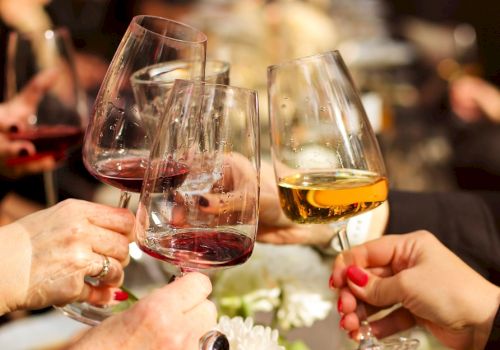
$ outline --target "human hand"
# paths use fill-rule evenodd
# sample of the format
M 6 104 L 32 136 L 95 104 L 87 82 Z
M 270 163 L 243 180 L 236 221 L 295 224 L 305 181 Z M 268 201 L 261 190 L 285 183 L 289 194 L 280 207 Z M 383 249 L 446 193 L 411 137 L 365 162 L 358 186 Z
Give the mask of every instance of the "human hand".
M 500 122 L 500 91 L 494 86 L 480 78 L 469 76 L 464 76 L 452 82 L 450 86 L 450 99 L 451 107 L 455 114 L 461 119 L 466 122 L 475 122 L 485 117 L 495 122 Z
M 55 169 L 56 163 L 53 157 L 45 155 L 45 156 L 39 158 L 33 157 L 36 153 L 35 146 L 31 142 L 23 140 L 11 140 L 4 134 L 0 133 L 0 175 L 10 179 L 15 179 L 28 174 L 34 174 Z M 31 156 L 30 162 L 16 162 L 17 158 L 23 156 Z
M 6 102 L 0 104 L 0 132 L 15 132 L 20 130 L 24 130 L 30 126 L 31 120 L 36 114 L 38 105 L 46 92 L 53 86 L 58 79 L 58 69 L 46 69 L 34 76 L 23 88 L 16 96 Z
M 21 309 L 34 309 L 52 305 L 62 305 L 75 301 L 87 301 L 96 305 L 106 304 L 113 300 L 114 293 L 123 280 L 123 268 L 129 262 L 128 249 L 134 218 L 128 209 L 114 208 L 79 200 L 66 200 L 50 208 L 34 213 L 1 228 L 0 240 L 3 259 L 2 278 L 0 292 L 0 313 Z M 84 276 L 98 276 L 103 268 L 104 256 L 110 261 L 109 272 L 100 279 L 100 287 L 95 287 L 84 283 Z
M 359 328 L 360 318 L 356 309 L 358 299 L 366 302 L 367 313 L 372 314 L 383 308 L 391 307 L 400 303 L 401 307 L 380 319 L 369 323 L 376 338 L 382 338 L 419 324 L 426 328 L 445 345 L 454 349 L 482 349 L 487 341 L 495 315 L 500 304 L 500 290 L 470 268 L 427 231 L 419 231 L 404 235 L 385 236 L 377 240 L 368 242 L 338 256 L 334 264 L 330 284 L 339 290 L 339 310 L 342 316 L 341 327 L 350 332 L 352 337 L 356 339 Z
M 191 272 L 140 300 L 132 307 L 123 313 L 117 314 L 107 319 L 98 326 L 93 328 L 71 347 L 72 350 L 89 349 L 128 349 L 159 350 L 164 349 L 175 350 L 198 349 L 198 340 L 207 332 L 214 328 L 216 324 L 216 309 L 213 303 L 207 300 L 207 296 L 211 293 L 210 279 L 201 273 Z

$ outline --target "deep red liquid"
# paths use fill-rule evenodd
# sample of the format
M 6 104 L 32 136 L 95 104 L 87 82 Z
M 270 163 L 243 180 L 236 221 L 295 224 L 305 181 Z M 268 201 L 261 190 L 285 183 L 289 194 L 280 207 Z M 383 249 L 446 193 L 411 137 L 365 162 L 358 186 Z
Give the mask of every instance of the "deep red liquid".
M 202 231 L 184 232 L 165 237 L 150 246 L 139 245 L 142 250 L 153 257 L 176 265 L 186 270 L 195 269 L 205 269 L 231 266 L 244 263 L 251 255 L 253 248 L 253 240 L 247 236 L 239 233 L 227 231 L 207 231 Z
M 128 192 L 140 192 L 141 190 L 147 164 L 147 160 L 140 157 L 135 158 L 119 159 L 108 159 L 96 164 L 96 171 L 92 174 L 102 182 Z M 185 164 L 173 162 L 166 162 L 160 176 L 155 182 L 155 188 L 154 192 L 160 192 L 166 189 L 174 189 L 180 186 L 184 182 L 189 170 Z
M 32 142 L 35 146 L 37 154 L 32 155 L 12 158 L 7 161 L 7 165 L 14 165 L 36 160 L 47 156 L 51 156 L 57 161 L 62 160 L 66 155 L 69 149 L 81 143 L 83 138 L 83 131 L 80 127 L 65 125 L 46 125 L 14 133 L 9 133 L 8 136 L 10 140 L 27 140 Z

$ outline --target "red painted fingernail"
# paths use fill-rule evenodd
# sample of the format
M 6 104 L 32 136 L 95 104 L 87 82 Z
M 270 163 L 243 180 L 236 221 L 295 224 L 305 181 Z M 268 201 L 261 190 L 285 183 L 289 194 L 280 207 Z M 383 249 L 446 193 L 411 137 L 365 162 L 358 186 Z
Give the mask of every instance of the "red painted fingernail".
M 359 268 L 357 266 L 351 265 L 347 270 L 347 275 L 348 279 L 358 286 L 362 287 L 366 286 L 366 285 L 368 281 L 368 275 Z
M 343 310 L 342 312 L 342 300 L 339 296 L 337 303 L 337 308 L 339 313 L 342 314 Z
M 114 296 L 114 300 L 119 301 L 123 301 L 127 300 L 129 296 L 128 293 L 122 290 L 118 290 L 120 291 L 115 291 Z
M 334 278 L 333 274 L 332 274 L 329 279 L 329 286 L 331 289 L 335 289 L 334 282 Z
M 345 321 L 345 317 L 342 317 L 339 323 L 339 328 L 344 329 Z
M 19 150 L 18 155 L 20 157 L 25 157 L 29 155 L 29 151 L 27 149 L 23 148 Z

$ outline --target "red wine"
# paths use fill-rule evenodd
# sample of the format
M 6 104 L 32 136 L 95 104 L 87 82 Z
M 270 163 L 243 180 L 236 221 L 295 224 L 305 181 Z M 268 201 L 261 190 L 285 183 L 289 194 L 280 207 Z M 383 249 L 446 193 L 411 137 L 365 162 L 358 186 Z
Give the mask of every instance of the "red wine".
M 142 250 L 153 257 L 173 264 L 179 266 L 184 269 L 207 269 L 211 268 L 232 266 L 244 263 L 251 255 L 253 248 L 253 241 L 250 237 L 235 231 L 221 230 L 217 231 L 198 229 L 190 232 L 184 231 L 176 234 L 165 236 L 160 239 L 147 240 L 147 246 L 141 244 L 139 245 Z
M 52 156 L 57 162 L 63 159 L 70 148 L 74 147 L 81 143 L 83 138 L 83 130 L 79 127 L 67 125 L 43 125 L 35 128 L 7 134 L 10 140 L 25 140 L 30 141 L 34 144 L 37 153 L 34 155 L 24 156 L 12 158 L 7 161 L 7 165 L 14 165 L 36 160 L 46 156 Z
M 92 172 L 95 177 L 104 183 L 118 188 L 125 191 L 134 192 L 140 192 L 142 187 L 143 180 L 148 162 L 147 158 L 139 157 L 134 158 L 114 159 L 107 159 L 96 164 L 96 170 Z M 179 187 L 184 181 L 188 173 L 188 167 L 184 164 L 171 161 L 165 163 L 160 176 L 156 181 L 155 192 L 159 192 L 168 188 L 173 189 Z

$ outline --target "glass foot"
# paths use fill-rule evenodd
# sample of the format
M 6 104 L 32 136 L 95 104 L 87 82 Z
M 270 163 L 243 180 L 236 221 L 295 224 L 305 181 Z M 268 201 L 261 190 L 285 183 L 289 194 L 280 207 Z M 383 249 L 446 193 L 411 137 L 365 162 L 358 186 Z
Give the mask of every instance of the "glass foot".
M 74 303 L 59 307 L 55 307 L 65 315 L 75 320 L 86 324 L 91 326 L 95 326 L 99 324 L 114 313 L 114 309 L 110 307 L 99 307 L 86 303 Z

